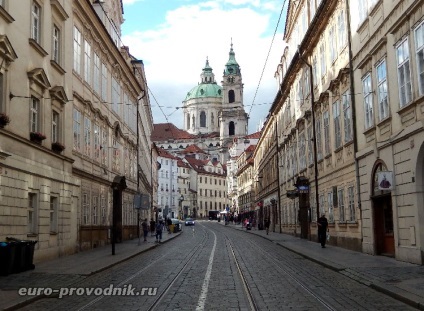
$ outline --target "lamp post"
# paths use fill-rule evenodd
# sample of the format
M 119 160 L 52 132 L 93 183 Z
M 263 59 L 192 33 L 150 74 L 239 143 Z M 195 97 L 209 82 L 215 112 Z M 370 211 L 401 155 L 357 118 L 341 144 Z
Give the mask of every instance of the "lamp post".
M 183 218 L 182 202 L 184 201 L 184 197 L 182 194 L 179 199 L 180 215 L 181 221 Z

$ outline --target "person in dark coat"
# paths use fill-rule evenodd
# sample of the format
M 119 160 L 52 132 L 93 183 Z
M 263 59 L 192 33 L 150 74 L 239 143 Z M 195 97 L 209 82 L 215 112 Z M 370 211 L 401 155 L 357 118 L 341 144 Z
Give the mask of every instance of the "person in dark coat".
M 143 233 L 144 237 L 144 241 L 147 241 L 147 237 L 149 229 L 148 227 L 147 218 L 145 218 L 141 225 L 142 225 Z
M 160 243 L 162 239 L 162 235 L 163 225 L 162 221 L 159 221 L 156 225 L 156 242 Z
M 319 218 L 317 222 L 318 226 L 318 237 L 319 241 L 321 244 L 322 248 L 325 248 L 326 239 L 328 224 L 327 217 L 326 219 L 325 214 L 322 214 L 320 218 Z
M 265 223 L 264 223 L 266 231 L 267 236 L 269 233 L 270 222 L 269 219 L 265 219 Z
M 150 222 L 150 226 L 151 236 L 154 236 L 155 234 L 156 224 L 154 220 L 153 221 L 153 217 Z

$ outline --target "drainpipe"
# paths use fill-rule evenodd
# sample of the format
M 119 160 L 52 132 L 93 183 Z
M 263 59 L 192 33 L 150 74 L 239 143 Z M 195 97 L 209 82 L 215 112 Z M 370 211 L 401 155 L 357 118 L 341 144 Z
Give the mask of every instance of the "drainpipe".
M 362 220 L 362 213 L 360 192 L 359 162 L 356 156 L 358 149 L 357 133 L 356 112 L 355 94 L 354 81 L 353 65 L 352 60 L 353 59 L 352 44 L 351 38 L 352 38 L 351 30 L 350 9 L 349 0 L 345 0 L 346 6 L 347 24 L 348 36 L 349 61 L 350 90 L 350 97 L 352 105 L 352 117 L 354 140 L 354 147 L 355 167 L 356 181 L 357 193 L 357 197 L 359 213 L 359 220 Z M 363 233 L 362 222 L 361 225 L 361 244 L 363 241 Z

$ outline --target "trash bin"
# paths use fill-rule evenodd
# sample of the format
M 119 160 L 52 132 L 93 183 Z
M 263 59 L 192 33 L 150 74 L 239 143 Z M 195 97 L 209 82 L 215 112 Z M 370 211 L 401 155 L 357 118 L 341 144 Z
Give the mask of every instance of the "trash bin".
M 0 242 L 0 275 L 2 276 L 6 276 L 12 273 L 14 264 L 15 256 L 16 243 L 14 242 Z
M 169 231 L 170 233 L 174 233 L 174 226 L 175 228 L 174 224 L 170 224 L 172 225 L 169 225 Z
M 14 256 L 12 272 L 17 273 L 22 272 L 27 270 L 31 270 L 35 268 L 35 265 L 33 264 L 33 260 L 36 241 L 19 240 L 19 239 L 7 237 L 6 240 L 9 242 L 13 242 L 15 246 L 15 252 Z

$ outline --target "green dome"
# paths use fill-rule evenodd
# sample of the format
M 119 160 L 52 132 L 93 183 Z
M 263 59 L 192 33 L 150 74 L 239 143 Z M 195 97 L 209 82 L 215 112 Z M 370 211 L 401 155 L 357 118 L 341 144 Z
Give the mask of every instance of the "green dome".
M 215 83 L 202 83 L 193 88 L 188 92 L 186 97 L 184 101 L 187 101 L 191 99 L 213 97 L 222 98 L 222 90 L 221 86 L 220 86 Z

